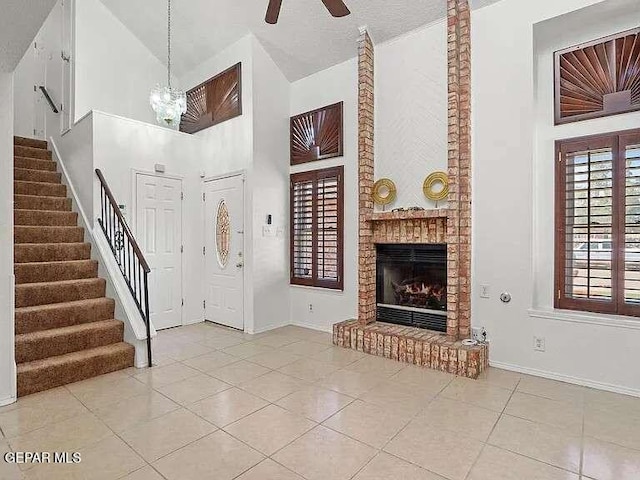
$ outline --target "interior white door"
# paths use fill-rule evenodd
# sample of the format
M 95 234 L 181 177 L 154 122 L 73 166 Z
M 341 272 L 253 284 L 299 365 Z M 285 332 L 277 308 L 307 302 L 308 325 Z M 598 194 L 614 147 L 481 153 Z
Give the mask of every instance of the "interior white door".
M 205 182 L 205 260 L 206 282 L 205 319 L 220 324 L 238 329 L 244 329 L 243 292 L 243 276 L 244 258 L 243 254 L 244 238 L 244 181 L 242 175 Z
M 72 63 L 73 28 L 74 10 L 73 0 L 62 0 L 61 6 L 62 8 L 62 48 L 61 52 L 62 68 L 62 128 L 63 133 L 71 128 L 72 120 L 73 98 L 72 92 L 73 86 L 72 76 L 73 72 Z
M 46 139 L 46 109 L 48 106 L 39 86 L 46 86 L 48 54 L 42 41 L 37 41 L 33 43 L 34 49 L 34 70 L 33 112 L 33 119 L 34 123 L 33 128 L 33 137 L 40 139 Z
M 181 254 L 182 232 L 182 209 L 181 205 L 182 189 L 182 180 L 138 173 L 136 177 L 136 238 L 150 267 L 149 282 L 150 316 L 155 329 L 163 329 L 182 325 L 182 267 Z

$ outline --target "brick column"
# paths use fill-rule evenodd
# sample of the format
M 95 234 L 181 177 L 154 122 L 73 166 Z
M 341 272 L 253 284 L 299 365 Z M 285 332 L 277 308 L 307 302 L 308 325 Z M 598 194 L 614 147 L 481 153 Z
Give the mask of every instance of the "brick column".
M 471 86 L 470 15 L 468 0 L 448 0 L 448 167 L 450 180 L 449 211 L 447 227 L 448 259 L 448 336 L 462 338 L 469 336 L 470 328 L 471 254 L 471 104 L 470 88 Z
M 376 269 L 371 217 L 373 210 L 372 192 L 374 181 L 374 47 L 371 39 L 365 28 L 361 29 L 358 44 L 358 75 L 359 79 L 358 92 L 358 142 L 359 146 L 358 165 L 359 191 L 359 292 L 358 319 L 362 325 L 376 321 Z

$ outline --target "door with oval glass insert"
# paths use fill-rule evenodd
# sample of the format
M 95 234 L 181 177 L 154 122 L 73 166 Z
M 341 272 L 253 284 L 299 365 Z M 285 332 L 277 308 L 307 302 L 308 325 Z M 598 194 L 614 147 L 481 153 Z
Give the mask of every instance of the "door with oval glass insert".
M 206 320 L 238 329 L 244 329 L 243 301 L 243 277 L 244 259 L 243 255 L 244 233 L 244 186 L 242 174 L 205 182 L 205 269 L 206 273 L 205 314 Z

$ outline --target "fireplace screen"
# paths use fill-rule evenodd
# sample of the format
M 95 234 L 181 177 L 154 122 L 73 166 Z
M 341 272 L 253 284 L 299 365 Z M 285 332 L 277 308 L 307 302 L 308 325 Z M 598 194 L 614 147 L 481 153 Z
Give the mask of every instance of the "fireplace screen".
M 447 276 L 447 249 L 445 244 L 432 244 L 404 245 L 377 245 L 377 316 L 379 321 L 419 327 L 439 331 L 446 331 L 447 292 L 446 288 Z

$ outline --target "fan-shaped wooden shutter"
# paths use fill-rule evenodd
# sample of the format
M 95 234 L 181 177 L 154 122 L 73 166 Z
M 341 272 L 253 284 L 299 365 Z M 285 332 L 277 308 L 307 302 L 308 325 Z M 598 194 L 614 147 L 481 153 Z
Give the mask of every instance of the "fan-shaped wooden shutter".
M 555 53 L 555 123 L 560 124 L 633 111 L 640 109 L 640 28 L 635 29 L 559 51 Z
M 182 118 L 180 130 L 186 133 L 194 133 L 230 119 L 242 114 L 241 89 L 241 64 L 239 63 L 192 89 L 187 92 L 187 111 Z
M 292 117 L 290 122 L 291 132 L 290 146 L 291 150 L 291 164 L 293 165 L 318 160 L 342 156 L 343 152 L 343 102 L 338 103 Z

